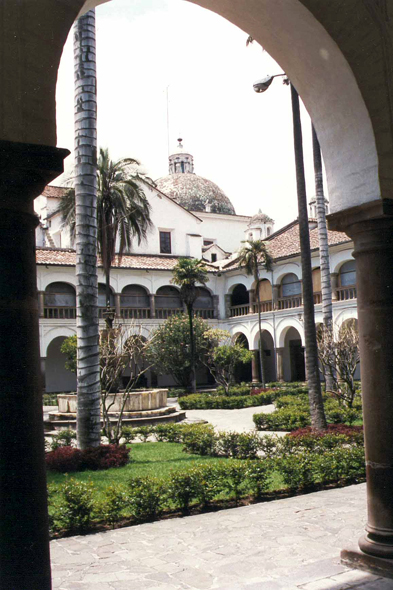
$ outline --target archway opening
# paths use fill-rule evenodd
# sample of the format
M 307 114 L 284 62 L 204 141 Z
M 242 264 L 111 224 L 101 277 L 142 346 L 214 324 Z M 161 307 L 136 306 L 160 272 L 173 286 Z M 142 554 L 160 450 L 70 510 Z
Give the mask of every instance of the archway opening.
M 47 355 L 45 361 L 45 389 L 47 393 L 71 392 L 76 391 L 76 375 L 65 368 L 66 357 L 61 351 L 61 346 L 66 338 L 66 336 L 60 336 L 53 339 L 49 344 L 47 350 Z
M 305 381 L 305 362 L 304 349 L 300 335 L 297 329 L 293 327 L 290 327 L 285 336 L 283 367 L 284 373 L 284 380 L 290 382 Z
M 252 366 L 250 361 L 249 363 L 243 364 L 238 365 L 235 370 L 235 379 L 236 383 L 248 382 L 252 382 Z M 247 338 L 242 332 L 234 336 L 233 342 L 240 345 L 248 350 L 249 350 L 249 343 Z

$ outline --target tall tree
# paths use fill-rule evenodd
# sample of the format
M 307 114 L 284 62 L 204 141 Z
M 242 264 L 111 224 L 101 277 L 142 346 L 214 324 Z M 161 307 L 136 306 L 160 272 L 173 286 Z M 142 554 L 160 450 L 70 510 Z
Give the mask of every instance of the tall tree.
M 244 243 L 246 244 L 239 252 L 238 259 L 239 265 L 244 266 L 247 274 L 253 276 L 255 281 L 255 286 L 257 298 L 259 334 L 259 358 L 261 370 L 261 378 L 262 386 L 265 387 L 266 382 L 262 343 L 261 311 L 260 290 L 260 273 L 259 271 L 261 267 L 267 270 L 271 270 L 272 266 L 272 258 L 268 251 L 265 243 L 261 240 L 250 240 Z
M 312 426 L 319 430 L 327 427 L 322 397 L 319 372 L 318 355 L 315 321 L 310 245 L 306 190 L 303 154 L 302 134 L 298 93 L 291 83 L 291 95 L 293 119 L 294 145 L 298 202 L 299 230 L 303 284 L 304 327 L 306 350 L 306 362 L 310 409 Z
M 110 271 L 117 251 L 119 262 L 125 251 L 131 250 L 133 238 L 137 238 L 139 245 L 146 237 L 148 231 L 152 224 L 150 216 L 151 207 L 141 186 L 141 178 L 134 168 L 140 163 L 131 157 L 115 161 L 110 160 L 108 149 L 100 149 L 97 172 L 98 192 L 98 244 L 106 279 L 106 306 L 110 308 Z
M 321 277 L 322 307 L 324 329 L 333 335 L 333 318 L 332 295 L 328 238 L 328 234 L 326 220 L 326 209 L 323 182 L 322 161 L 320 146 L 314 126 L 312 125 L 313 154 L 315 186 L 315 193 L 318 229 Z M 325 380 L 326 390 L 332 391 L 334 384 L 330 370 L 325 373 Z
M 195 301 L 198 295 L 197 283 L 204 286 L 208 282 L 208 278 L 206 266 L 202 260 L 184 258 L 180 258 L 174 268 L 173 273 L 172 283 L 180 287 L 181 296 L 186 306 L 189 320 L 191 357 L 191 377 L 192 391 L 196 393 L 196 374 L 195 351 L 195 344 L 193 326 L 193 309 Z
M 135 168 L 139 163 L 136 159 L 126 158 L 115 161 L 111 160 L 108 149 L 100 148 L 97 169 L 97 205 L 98 249 L 101 257 L 106 279 L 106 302 L 107 312 L 106 317 L 108 329 L 112 327 L 113 317 L 110 312 L 110 273 L 116 254 L 120 262 L 124 252 L 131 250 L 133 239 L 137 238 L 139 245 L 146 235 L 152 224 L 150 214 L 151 208 L 142 188 L 143 179 Z M 75 225 L 75 201 L 74 191 L 70 190 L 65 194 L 59 207 L 65 224 L 69 226 L 73 236 Z
M 97 169 L 96 122 L 97 118 L 96 97 L 96 56 L 95 33 L 95 11 L 91 10 L 77 20 L 74 26 L 75 117 L 75 232 L 77 296 L 77 435 L 78 447 L 82 449 L 99 445 L 101 436 L 100 408 L 99 330 L 97 300 L 98 296 L 97 275 Z

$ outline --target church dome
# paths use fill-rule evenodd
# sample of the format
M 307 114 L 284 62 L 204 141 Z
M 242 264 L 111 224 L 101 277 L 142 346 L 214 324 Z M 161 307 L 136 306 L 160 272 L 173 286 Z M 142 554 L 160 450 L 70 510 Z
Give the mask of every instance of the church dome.
M 274 221 L 267 215 L 263 213 L 262 212 L 260 208 L 258 212 L 258 213 L 254 215 L 251 219 L 249 223 L 249 227 L 253 226 L 254 225 L 258 225 L 262 223 L 273 223 Z
M 157 188 L 171 198 L 188 210 L 196 212 L 207 212 L 235 215 L 235 210 L 230 200 L 225 194 L 216 184 L 209 180 L 197 175 L 193 171 L 193 160 L 192 155 L 184 151 L 180 138 L 176 151 L 169 158 L 169 175 L 161 178 L 156 181 Z

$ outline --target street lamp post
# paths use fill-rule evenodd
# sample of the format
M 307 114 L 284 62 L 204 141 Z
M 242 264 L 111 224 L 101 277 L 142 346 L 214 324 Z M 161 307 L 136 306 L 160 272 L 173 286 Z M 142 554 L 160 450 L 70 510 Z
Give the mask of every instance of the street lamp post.
M 284 83 L 290 85 L 293 122 L 294 144 L 298 205 L 299 234 L 301 255 L 303 291 L 304 327 L 305 340 L 307 380 L 308 380 L 311 421 L 313 427 L 319 430 L 327 428 L 323 404 L 319 372 L 318 353 L 316 334 L 313 292 L 310 243 L 307 207 L 306 185 L 305 181 L 302 136 L 299 102 L 299 96 L 294 86 L 290 83 L 285 74 L 278 74 L 274 76 L 267 76 L 253 84 L 254 91 L 258 93 L 266 92 L 275 77 L 285 76 Z

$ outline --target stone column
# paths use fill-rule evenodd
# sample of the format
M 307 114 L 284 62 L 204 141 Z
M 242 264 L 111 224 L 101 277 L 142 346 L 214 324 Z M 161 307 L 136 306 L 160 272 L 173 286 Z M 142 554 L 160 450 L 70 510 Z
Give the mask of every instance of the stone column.
M 155 318 L 155 296 L 154 294 L 150 294 L 149 296 L 150 300 L 150 316 L 151 318 Z
M 253 350 L 253 355 L 251 363 L 252 373 L 252 382 L 255 383 L 259 383 L 260 381 L 259 360 L 259 351 L 257 350 Z
M 278 301 L 280 293 L 280 285 L 276 284 L 272 286 L 272 293 L 273 305 L 273 309 L 276 310 L 278 309 Z
M 254 312 L 254 304 L 256 304 L 256 292 L 253 288 L 248 291 L 249 295 L 249 314 L 253 314 Z
M 44 317 L 44 298 L 45 294 L 43 291 L 39 291 L 38 294 L 38 301 L 39 317 L 42 318 Z
M 330 275 L 331 279 L 332 297 L 332 301 L 337 301 L 337 297 L 338 277 L 338 273 L 331 273 Z
M 284 352 L 284 348 L 276 348 L 276 357 L 277 373 L 277 377 L 276 375 L 277 381 L 283 382 L 284 380 L 284 357 L 283 359 Z
M 0 140 L 0 400 L 0 493 L 2 508 L 2 517 L 0 523 L 0 590 L 51 590 L 47 509 L 46 478 L 42 405 L 42 386 L 40 360 L 35 245 L 35 229 L 38 223 L 33 207 L 33 201 L 43 190 L 46 185 L 63 171 L 63 160 L 70 152 L 51 147 L 11 142 Z
M 393 201 L 383 199 L 340 214 L 329 216 L 329 228 L 344 231 L 353 239 L 357 273 L 357 297 L 361 368 L 367 485 L 368 522 L 366 528 L 366 535 L 360 539 L 359 546 L 362 551 L 353 558 L 353 562 L 368 567 L 377 559 L 380 572 L 386 567 L 392 576 L 393 539 L 393 394 L 393 246 Z M 352 561 L 347 555 L 355 552 L 342 551 L 342 558 L 347 561 Z M 390 558 L 388 562 L 382 558 Z
M 226 294 L 225 297 L 225 317 L 228 318 L 230 317 L 231 297 L 231 295 L 230 294 Z
M 121 316 L 121 296 L 119 293 L 115 293 L 114 297 L 115 299 L 115 314 L 117 318 L 120 318 Z
M 213 295 L 214 316 L 214 319 L 219 319 L 220 315 L 219 310 L 219 296 L 217 295 Z

